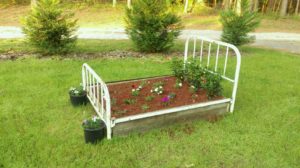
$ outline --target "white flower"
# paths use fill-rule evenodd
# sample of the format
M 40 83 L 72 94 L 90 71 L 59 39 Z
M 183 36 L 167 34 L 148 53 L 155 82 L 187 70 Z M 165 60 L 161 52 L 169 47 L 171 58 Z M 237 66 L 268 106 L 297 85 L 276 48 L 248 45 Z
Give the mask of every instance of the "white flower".
M 139 86 L 138 89 L 142 89 L 142 86 Z
M 159 88 L 162 88 L 162 86 L 159 86 Z
M 96 121 L 98 118 L 99 117 L 95 116 L 92 118 L 93 122 L 97 122 Z
M 132 92 L 135 92 L 135 89 L 132 89 Z
M 76 90 L 75 89 L 74 93 L 77 94 L 80 92 Z
M 196 87 L 192 85 L 191 87 L 194 88 Z
M 162 94 L 162 91 L 160 91 L 159 94 Z
M 182 83 L 177 84 L 181 87 L 182 85 Z
M 156 93 L 158 90 L 158 88 L 155 88 Z
M 153 93 L 153 90 L 151 88 L 150 92 Z

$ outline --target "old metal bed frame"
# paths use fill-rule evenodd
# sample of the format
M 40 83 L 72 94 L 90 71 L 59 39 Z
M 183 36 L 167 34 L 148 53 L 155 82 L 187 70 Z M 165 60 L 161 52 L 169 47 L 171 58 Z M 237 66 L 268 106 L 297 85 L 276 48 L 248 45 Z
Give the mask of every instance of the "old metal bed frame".
M 229 81 L 233 86 L 231 98 L 229 98 L 201 103 L 173 108 L 167 109 L 130 116 L 119 118 L 111 118 L 111 101 L 108 88 L 106 84 L 100 77 L 88 64 L 84 63 L 82 67 L 82 79 L 84 90 L 88 91 L 87 92 L 87 96 L 91 104 L 100 118 L 105 122 L 107 129 L 107 138 L 111 140 L 112 134 L 112 129 L 116 124 L 145 118 L 150 117 L 192 109 L 225 103 L 230 103 L 229 110 L 232 113 L 234 110 L 238 85 L 239 76 L 241 61 L 241 55 L 238 49 L 233 45 L 219 41 L 208 39 L 201 37 L 189 37 L 186 41 L 185 45 L 184 60 L 185 64 L 188 60 L 188 57 L 190 56 L 194 59 L 199 56 L 200 64 L 205 67 L 210 68 L 210 61 L 213 56 L 212 53 L 213 52 L 212 45 L 214 45 L 218 48 L 216 50 L 215 61 L 213 69 L 206 70 L 211 73 L 216 73 L 218 69 L 220 54 L 220 48 L 222 47 L 226 49 L 225 60 L 223 64 L 224 67 L 221 73 L 223 79 Z M 233 78 L 226 75 L 227 64 L 230 50 L 232 50 L 236 59 L 236 64 L 234 76 Z M 189 55 L 189 47 L 191 42 L 192 44 L 193 42 L 192 55 Z M 207 53 L 204 52 L 206 44 L 208 46 Z M 206 62 L 204 61 L 203 57 L 206 57 Z M 197 50 L 197 46 L 199 46 L 200 50 Z

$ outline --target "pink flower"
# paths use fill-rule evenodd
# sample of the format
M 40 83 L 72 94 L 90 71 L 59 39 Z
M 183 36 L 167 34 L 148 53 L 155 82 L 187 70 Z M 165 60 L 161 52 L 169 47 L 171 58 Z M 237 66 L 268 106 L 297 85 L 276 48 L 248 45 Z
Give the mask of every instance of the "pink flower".
M 170 97 L 169 99 L 169 96 L 166 96 L 162 98 L 161 101 L 165 103 L 169 101 Z

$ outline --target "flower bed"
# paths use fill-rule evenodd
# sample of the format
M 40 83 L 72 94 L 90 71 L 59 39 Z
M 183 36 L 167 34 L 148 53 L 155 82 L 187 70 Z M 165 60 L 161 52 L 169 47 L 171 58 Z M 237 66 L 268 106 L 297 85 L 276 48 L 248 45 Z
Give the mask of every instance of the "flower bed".
M 205 90 L 201 88 L 196 91 L 194 89 L 188 82 L 178 82 L 177 78 L 173 76 L 167 76 L 163 77 L 160 77 L 145 79 L 130 81 L 119 82 L 108 84 L 109 89 L 112 102 L 112 117 L 118 118 L 121 117 L 133 115 L 141 113 L 145 113 L 175 107 L 194 104 L 211 100 L 215 100 L 222 99 L 222 96 L 217 96 L 209 99 Z

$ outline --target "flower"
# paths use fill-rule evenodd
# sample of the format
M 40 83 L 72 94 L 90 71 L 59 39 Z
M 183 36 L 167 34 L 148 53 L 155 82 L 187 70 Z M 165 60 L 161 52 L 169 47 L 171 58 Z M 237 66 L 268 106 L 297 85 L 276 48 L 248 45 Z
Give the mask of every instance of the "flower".
M 166 96 L 162 98 L 161 101 L 165 103 L 169 101 L 170 97 L 169 99 L 169 96 Z
M 182 83 L 177 84 L 181 87 L 182 87 Z
M 135 92 L 135 89 L 132 89 L 132 92 Z
M 151 88 L 150 92 L 153 93 L 153 90 Z
M 157 92 L 158 90 L 158 88 L 156 88 L 153 90 Z
M 160 89 L 162 89 L 162 86 L 159 86 Z
M 142 89 L 142 86 L 139 86 L 138 89 Z
M 135 88 L 135 85 L 130 86 L 133 88 Z

